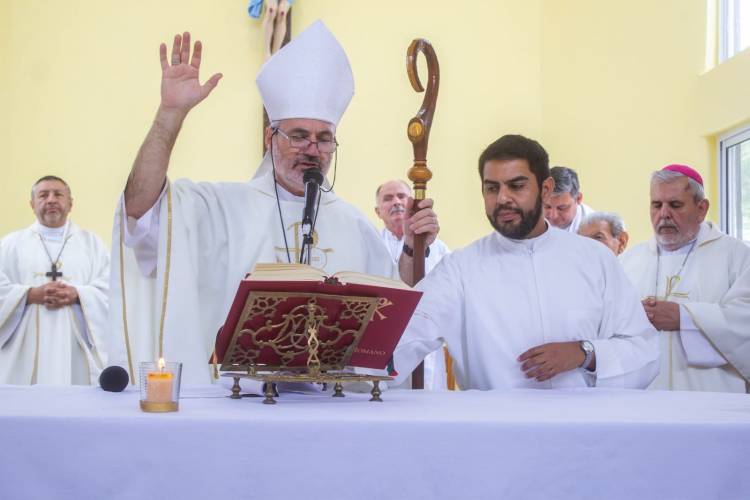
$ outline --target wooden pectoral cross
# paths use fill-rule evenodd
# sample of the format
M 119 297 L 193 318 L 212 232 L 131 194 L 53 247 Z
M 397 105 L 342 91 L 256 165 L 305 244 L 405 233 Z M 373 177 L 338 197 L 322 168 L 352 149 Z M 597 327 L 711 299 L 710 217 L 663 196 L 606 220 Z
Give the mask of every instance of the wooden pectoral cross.
M 45 272 L 45 276 L 51 278 L 52 281 L 56 281 L 57 278 L 63 276 L 63 273 L 58 271 L 57 268 L 57 263 L 52 263 L 51 266 L 51 271 L 46 273 Z
M 674 291 L 681 279 L 679 275 L 675 275 L 673 276 L 666 276 L 667 280 L 665 294 L 662 300 L 669 300 L 671 297 L 676 298 L 689 299 L 689 293 L 683 293 Z

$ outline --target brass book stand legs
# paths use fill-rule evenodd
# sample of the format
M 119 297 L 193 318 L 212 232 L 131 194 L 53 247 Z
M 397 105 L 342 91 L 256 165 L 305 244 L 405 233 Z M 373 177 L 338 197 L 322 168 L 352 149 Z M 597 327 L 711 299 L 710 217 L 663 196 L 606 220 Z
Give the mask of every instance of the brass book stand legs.
M 392 380 L 392 377 L 363 375 L 346 373 L 346 374 L 329 375 L 321 374 L 315 377 L 300 375 L 270 375 L 258 374 L 253 376 L 243 374 L 232 373 L 222 375 L 232 377 L 234 382 L 231 391 L 230 399 L 241 399 L 240 378 L 247 378 L 263 381 L 263 404 L 273 405 L 278 402 L 274 399 L 279 396 L 276 387 L 276 382 L 310 382 L 327 384 L 333 382 L 333 398 L 344 398 L 343 382 L 366 381 L 372 382 L 373 386 L 370 392 L 371 396 L 369 402 L 383 402 L 381 390 L 379 386 L 381 381 Z

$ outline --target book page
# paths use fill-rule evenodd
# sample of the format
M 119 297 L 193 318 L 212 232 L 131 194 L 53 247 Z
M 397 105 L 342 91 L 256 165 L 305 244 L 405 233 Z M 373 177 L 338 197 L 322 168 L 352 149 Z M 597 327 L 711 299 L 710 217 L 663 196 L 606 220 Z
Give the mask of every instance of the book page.
M 246 280 L 254 281 L 323 281 L 327 276 L 323 270 L 305 264 L 273 263 L 257 263 Z M 384 277 L 349 271 L 341 271 L 332 275 L 343 283 L 347 283 L 376 286 L 398 289 L 411 289 L 408 285 L 400 281 Z
M 343 283 L 347 283 L 367 285 L 378 286 L 399 289 L 411 289 L 410 287 L 401 281 L 379 276 L 372 275 L 350 271 L 342 271 L 334 274 L 333 276 Z
M 314 281 L 319 282 L 324 280 L 326 276 L 323 270 L 304 264 L 274 263 L 257 263 L 251 273 L 246 279 L 252 281 Z

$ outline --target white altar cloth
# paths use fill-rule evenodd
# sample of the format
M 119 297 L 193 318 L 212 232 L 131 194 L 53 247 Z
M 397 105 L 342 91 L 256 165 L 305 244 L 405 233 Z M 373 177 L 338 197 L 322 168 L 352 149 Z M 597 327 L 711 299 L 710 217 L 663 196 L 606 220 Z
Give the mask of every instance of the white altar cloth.
M 346 398 L 331 398 L 327 395 L 284 394 L 275 406 L 263 405 L 260 398 L 228 399 L 225 387 L 184 387 L 178 414 L 144 414 L 139 408 L 137 390 L 109 394 L 93 387 L 0 386 L 0 498 L 9 500 L 51 498 L 79 499 L 264 498 L 360 499 L 483 498 L 541 499 L 750 499 L 750 474 L 746 473 L 750 449 L 750 396 L 739 394 L 611 390 L 606 389 L 431 392 L 390 390 L 384 393 L 384 403 L 370 403 L 366 394 L 348 394 Z

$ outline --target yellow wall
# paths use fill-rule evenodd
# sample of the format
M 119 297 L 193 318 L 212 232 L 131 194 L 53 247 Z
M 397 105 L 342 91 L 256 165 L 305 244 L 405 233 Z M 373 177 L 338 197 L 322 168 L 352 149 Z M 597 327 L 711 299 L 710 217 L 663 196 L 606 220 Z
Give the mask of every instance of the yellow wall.
M 624 217 L 634 243 L 651 235 L 649 215 L 649 174 L 668 163 L 687 163 L 707 175 L 712 158 L 709 143 L 702 135 L 702 125 L 696 110 L 696 89 L 699 75 L 705 67 L 706 6 L 704 0 L 630 0 L 621 2 L 589 0 L 561 2 L 551 0 L 544 3 L 543 28 L 543 97 L 544 137 L 554 162 L 573 167 L 579 172 L 585 201 L 598 210 L 617 211 Z
M 26 194 L 32 181 L 51 171 L 70 180 L 76 202 L 73 218 L 109 240 L 112 210 L 159 101 L 158 43 L 187 28 L 204 41 L 204 76 L 220 70 L 225 76 L 213 94 L 193 111 L 186 122 L 173 155 L 171 176 L 210 180 L 244 180 L 253 173 L 261 151 L 261 105 L 253 80 L 262 60 L 260 23 L 246 16 L 247 0 L 87 1 L 0 0 L 11 18 L 8 38 L 0 53 L 12 60 L 7 70 L 11 78 L 2 80 L 13 135 L 2 154 L 4 196 L 0 200 L 0 235 L 32 221 Z M 470 16 L 453 1 L 359 2 L 298 0 L 293 8 L 295 32 L 321 17 L 344 45 L 352 62 L 357 94 L 339 128 L 340 151 L 337 192 L 371 214 L 375 188 L 382 180 L 405 175 L 413 156 L 405 132 L 407 121 L 420 107 L 422 96 L 410 89 L 404 65 L 405 49 L 416 35 L 432 40 L 444 71 L 428 160 L 436 175 L 429 192 L 442 204 L 444 238 L 452 245 L 462 245 L 488 231 L 479 197 L 475 161 L 482 147 L 506 129 L 538 136 L 541 130 L 539 1 L 481 2 Z
M 297 0 L 294 9 L 294 33 L 321 17 L 347 49 L 355 75 L 356 95 L 339 128 L 340 151 L 337 193 L 371 214 L 375 186 L 387 178 L 404 176 L 412 161 L 404 126 L 419 107 L 422 97 L 411 90 L 404 67 L 404 51 L 413 37 L 430 38 L 441 62 L 442 80 L 428 158 L 435 175 L 429 193 L 437 199 L 443 238 L 451 247 L 464 245 L 489 231 L 480 200 L 475 160 L 483 147 L 504 133 L 521 133 L 541 140 L 554 162 L 578 169 L 587 201 L 596 208 L 622 212 L 636 241 L 648 237 L 648 172 L 668 162 L 687 162 L 697 167 L 715 185 L 713 135 L 750 117 L 750 111 L 730 104 L 722 97 L 726 88 L 738 95 L 750 76 L 748 55 L 701 76 L 705 68 L 706 1 L 702 0 L 502 0 L 467 2 L 428 0 L 378 2 L 322 0 Z M 0 0 L 0 169 L 0 235 L 28 224 L 34 219 L 27 202 L 29 184 L 42 175 L 54 172 L 70 181 L 76 202 L 73 218 L 108 241 L 113 208 L 159 101 L 158 43 L 187 28 L 204 41 L 204 79 L 217 70 L 225 74 L 217 89 L 187 120 L 174 153 L 170 175 L 201 180 L 244 180 L 253 173 L 261 152 L 261 105 L 253 81 L 262 60 L 260 23 L 246 16 L 247 0 L 130 0 Z
M 707 136 L 714 136 L 741 125 L 750 119 L 750 100 L 748 96 L 750 85 L 750 51 L 746 50 L 698 77 L 697 94 L 697 103 L 698 113 L 701 118 L 699 126 L 702 133 Z

